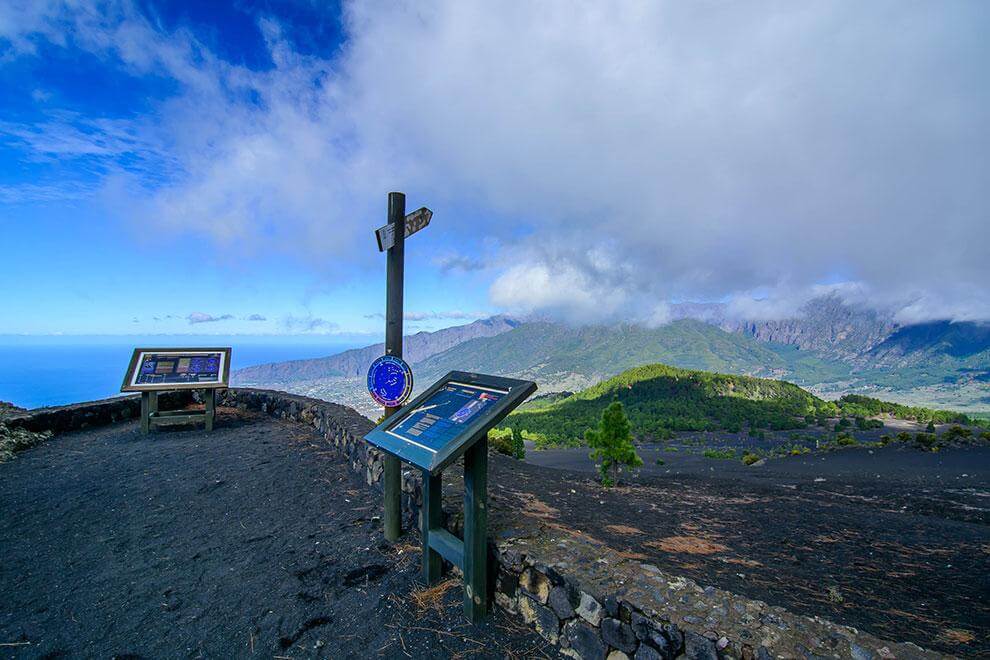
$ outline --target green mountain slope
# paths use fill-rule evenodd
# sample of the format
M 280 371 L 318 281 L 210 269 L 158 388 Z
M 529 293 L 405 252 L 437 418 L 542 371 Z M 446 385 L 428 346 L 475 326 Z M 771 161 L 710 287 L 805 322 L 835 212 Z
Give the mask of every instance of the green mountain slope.
M 772 375 L 788 371 L 788 363 L 773 348 L 744 335 L 728 332 L 700 321 L 684 319 L 656 328 L 626 325 L 574 327 L 555 323 L 526 323 L 497 336 L 470 340 L 429 358 L 417 365 L 417 377 L 430 381 L 454 369 L 531 378 L 546 386 L 561 386 L 576 389 L 639 365 L 661 362 L 683 368 L 755 375 Z
M 823 400 L 795 385 L 784 381 L 681 369 L 661 364 L 651 364 L 627 370 L 612 378 L 580 392 L 564 396 L 546 396 L 530 400 L 507 418 L 505 426 L 542 435 L 547 444 L 582 445 L 584 430 L 595 427 L 604 409 L 614 400 L 623 402 L 635 435 L 640 438 L 660 438 L 672 431 L 722 431 L 738 432 L 744 428 L 782 430 L 804 428 L 811 417 L 889 417 L 914 421 L 988 426 L 985 422 L 957 412 L 899 405 L 864 396 L 848 395 L 834 402 Z
M 585 429 L 594 427 L 605 407 L 615 399 L 624 404 L 636 436 L 661 437 L 670 431 L 739 430 L 745 427 L 779 429 L 799 428 L 805 426 L 805 417 L 836 413 L 835 404 L 824 401 L 795 385 L 782 381 L 681 369 L 661 364 L 651 364 L 628 370 L 604 382 L 562 399 L 551 399 L 535 402 L 507 418 L 507 426 L 541 434 L 553 444 L 581 444 Z

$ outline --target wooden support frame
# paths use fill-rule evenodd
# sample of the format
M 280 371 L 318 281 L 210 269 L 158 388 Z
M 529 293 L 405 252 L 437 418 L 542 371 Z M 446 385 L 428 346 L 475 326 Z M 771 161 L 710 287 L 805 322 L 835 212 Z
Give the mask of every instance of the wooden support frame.
M 472 622 L 480 622 L 488 613 L 487 495 L 488 444 L 486 435 L 471 446 L 464 455 L 464 540 L 459 539 L 442 527 L 442 472 L 435 475 L 423 471 L 423 507 L 421 513 L 422 541 L 422 579 L 428 585 L 435 584 L 441 577 L 441 557 L 461 569 L 464 577 L 464 614 Z
M 140 424 L 141 432 L 146 435 L 156 426 L 204 421 L 206 432 L 211 432 L 214 427 L 216 408 L 216 388 L 203 388 L 204 407 L 202 411 L 193 411 L 177 410 L 163 411 L 159 410 L 158 390 L 141 391 L 141 417 Z

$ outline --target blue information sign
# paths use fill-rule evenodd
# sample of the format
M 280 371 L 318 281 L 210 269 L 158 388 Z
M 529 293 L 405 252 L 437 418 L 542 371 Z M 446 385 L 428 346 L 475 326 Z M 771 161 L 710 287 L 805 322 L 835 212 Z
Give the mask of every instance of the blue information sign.
M 413 385 L 413 376 L 409 365 L 400 358 L 387 355 L 376 359 L 369 368 L 367 380 L 369 393 L 376 402 L 385 407 L 399 407 L 407 401 L 412 391 Z

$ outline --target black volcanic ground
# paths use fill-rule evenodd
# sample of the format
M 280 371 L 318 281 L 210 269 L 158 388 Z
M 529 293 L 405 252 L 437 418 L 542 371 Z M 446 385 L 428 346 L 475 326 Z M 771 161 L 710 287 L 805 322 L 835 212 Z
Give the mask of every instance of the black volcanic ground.
M 447 658 L 466 654 L 476 657 L 546 657 L 544 640 L 499 610 L 485 625 L 471 626 L 462 617 L 459 589 L 448 590 L 440 610 L 419 611 L 408 598 L 417 587 L 419 555 L 418 536 L 411 534 L 400 550 L 384 542 L 377 519 L 381 502 L 346 466 L 330 457 L 309 426 L 223 410 L 215 432 L 177 431 L 141 436 L 134 423 L 63 435 L 0 465 L 0 657 L 30 658 L 43 657 L 384 657 Z

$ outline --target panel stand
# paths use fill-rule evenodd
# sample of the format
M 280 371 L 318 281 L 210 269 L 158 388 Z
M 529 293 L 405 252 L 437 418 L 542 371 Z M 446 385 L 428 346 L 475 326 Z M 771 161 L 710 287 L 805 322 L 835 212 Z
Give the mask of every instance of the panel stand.
M 478 622 L 486 616 L 488 603 L 487 576 L 488 561 L 487 552 L 487 485 L 488 445 L 487 435 L 464 453 L 464 541 L 458 539 L 442 527 L 442 476 L 423 472 L 423 508 L 421 512 L 422 542 L 422 579 L 428 585 L 436 584 L 441 575 L 441 557 L 461 569 L 464 577 L 464 614 L 471 622 Z
M 205 422 L 205 430 L 209 432 L 213 430 L 214 426 L 216 405 L 215 388 L 207 388 L 203 389 L 204 407 L 203 411 L 189 412 L 184 410 L 164 411 L 159 411 L 158 391 L 141 391 L 141 415 L 140 426 L 142 434 L 149 434 L 153 426 L 176 424 L 182 424 L 201 421 Z

